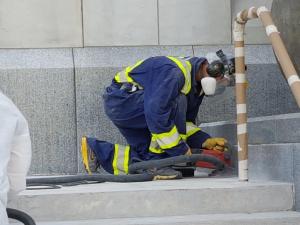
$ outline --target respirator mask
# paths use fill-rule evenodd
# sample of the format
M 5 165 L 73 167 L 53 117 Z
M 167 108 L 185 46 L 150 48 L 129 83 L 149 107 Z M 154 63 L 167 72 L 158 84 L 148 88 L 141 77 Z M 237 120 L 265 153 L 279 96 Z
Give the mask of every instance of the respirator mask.
M 234 74 L 235 72 L 235 61 L 234 57 L 228 59 L 226 55 L 224 54 L 222 50 L 219 50 L 215 53 L 208 53 L 206 56 L 207 59 L 209 64 L 206 70 L 209 76 L 202 79 L 201 78 L 201 83 L 203 90 L 206 95 L 213 95 L 220 94 L 224 92 L 226 86 L 234 86 L 235 82 Z M 217 81 L 216 78 L 217 78 L 220 77 L 223 79 Z

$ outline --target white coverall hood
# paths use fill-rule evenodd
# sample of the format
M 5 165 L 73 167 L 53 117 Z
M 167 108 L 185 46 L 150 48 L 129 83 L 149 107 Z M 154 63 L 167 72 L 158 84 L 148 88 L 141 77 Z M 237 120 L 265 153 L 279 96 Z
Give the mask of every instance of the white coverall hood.
M 0 225 L 7 225 L 8 221 L 6 213 L 7 197 L 9 191 L 10 195 L 14 195 L 26 188 L 26 175 L 30 166 L 31 156 L 31 143 L 27 121 L 11 100 L 9 99 L 0 91 Z

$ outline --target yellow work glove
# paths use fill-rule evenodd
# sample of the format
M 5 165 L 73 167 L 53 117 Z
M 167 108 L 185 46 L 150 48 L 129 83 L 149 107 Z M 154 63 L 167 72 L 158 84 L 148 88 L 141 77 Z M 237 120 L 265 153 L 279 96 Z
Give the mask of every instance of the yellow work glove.
M 185 155 L 190 156 L 192 155 L 192 152 L 190 148 L 189 148 L 187 152 L 186 151 Z
M 227 140 L 224 138 L 208 138 L 202 145 L 203 148 L 211 150 L 215 150 L 220 151 L 222 152 L 227 150 Z

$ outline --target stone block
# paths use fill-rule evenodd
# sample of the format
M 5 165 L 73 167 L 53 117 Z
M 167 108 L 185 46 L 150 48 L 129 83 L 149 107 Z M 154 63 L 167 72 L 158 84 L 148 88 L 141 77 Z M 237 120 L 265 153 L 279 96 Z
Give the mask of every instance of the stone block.
M 4 0 L 0 2 L 1 27 L 0 32 L 0 48 L 35 48 L 58 47 L 82 47 L 82 25 L 81 4 L 81 0 L 46 0 L 42 1 L 32 0 L 23 1 L 13 0 Z
M 276 59 L 271 45 L 245 45 L 245 62 L 247 65 L 252 64 L 277 64 Z M 219 50 L 220 49 L 222 49 L 225 54 L 229 57 L 234 57 L 234 46 L 232 45 L 213 45 L 209 46 L 193 46 L 195 56 L 201 57 L 205 57 L 207 53 L 211 52 L 215 52 Z
M 140 1 L 140 0 L 87 0 L 83 2 L 83 11 L 84 33 L 84 46 L 114 46 L 157 45 L 158 41 L 157 0 Z
M 258 19 L 254 19 L 249 21 L 248 21 L 245 28 L 245 43 L 248 44 L 266 44 L 270 43 L 267 36 L 263 26 L 260 20 Z M 232 16 L 232 20 L 233 22 L 236 17 L 237 13 L 241 11 L 241 10 L 248 9 L 253 6 L 256 7 L 265 6 L 270 10 L 271 10 L 272 0 L 245 0 L 241 1 L 237 0 L 236 0 L 231 1 Z
M 236 133 L 236 124 L 234 123 L 228 122 L 217 122 L 213 123 L 206 123 L 200 124 L 200 127 L 204 130 L 202 131 L 208 132 L 211 136 L 216 137 L 222 137 L 226 138 L 229 142 L 233 144 L 237 142 Z
M 277 65 L 273 64 L 264 64 L 262 65 L 257 65 L 249 66 L 248 73 L 248 78 L 249 86 L 248 90 L 249 109 L 249 113 L 250 117 L 283 114 L 289 113 L 300 112 L 296 104 L 295 100 L 285 79 L 282 75 Z
M 248 139 L 249 143 L 254 144 L 261 144 L 278 143 L 276 139 L 276 132 L 277 132 L 275 123 L 278 121 L 274 120 L 259 120 L 259 118 L 257 122 L 257 120 L 249 122 L 248 129 Z
M 162 55 L 181 56 L 193 56 L 193 51 L 192 46 L 159 46 L 147 47 L 137 46 L 135 47 L 114 47 L 80 48 L 74 48 L 74 60 L 76 68 L 99 67 L 124 67 L 133 64 L 138 60 L 145 59 L 149 57 Z
M 80 220 L 48 222 L 39 222 L 39 225 L 80 225 L 114 225 L 118 224 L 127 225 L 137 224 L 142 225 L 204 225 L 260 225 L 295 225 L 299 223 L 300 219 L 300 213 L 291 211 L 284 211 L 282 212 L 251 213 L 237 213 L 215 214 L 197 215 L 175 216 L 152 217 L 130 218 L 105 219 L 93 220 Z
M 0 87 L 6 95 L 12 99 L 20 109 L 28 120 L 31 134 L 33 152 L 30 174 L 66 174 L 77 173 L 76 129 L 75 118 L 74 72 L 73 73 L 72 53 L 70 49 L 37 49 L 35 50 L 1 50 L 1 58 L 6 60 L 0 60 Z
M 249 84 L 247 94 L 247 103 L 248 117 L 250 118 L 254 117 L 275 115 L 300 112 L 299 109 L 293 96 L 285 79 L 281 74 L 280 70 L 276 64 L 250 64 L 248 67 L 247 77 Z M 198 117 L 200 122 L 210 122 L 228 120 L 235 120 L 235 110 L 236 105 L 235 100 L 235 87 L 230 87 L 221 95 L 217 95 L 213 97 L 205 98 L 200 108 Z M 212 110 L 211 106 L 215 108 Z
M 249 145 L 249 180 L 275 180 L 287 182 L 293 182 L 293 148 L 294 148 L 293 144 L 273 144 L 269 145 Z
M 289 114 L 284 114 L 268 116 L 251 118 L 248 119 L 248 126 L 249 144 L 262 144 L 285 143 L 298 143 L 300 136 L 298 130 L 299 125 L 300 113 L 291 113 Z M 236 123 L 233 119 L 232 121 L 225 121 L 205 123 L 200 124 L 200 127 L 205 131 L 213 135 L 217 135 L 226 137 L 229 141 L 234 142 L 236 141 L 235 134 L 236 136 Z
M 78 142 L 83 135 L 95 137 L 101 140 L 108 141 L 114 143 L 125 144 L 126 142 L 121 135 L 117 129 L 112 123 L 106 115 L 104 109 L 102 95 L 104 93 L 105 87 L 109 85 L 115 73 L 121 69 L 119 68 L 76 68 L 76 100 L 77 122 L 77 128 Z
M 294 144 L 294 162 L 293 166 L 294 178 L 295 191 L 296 199 L 295 198 L 296 210 L 299 211 L 300 209 L 300 143 L 296 143 L 298 144 Z
M 224 92 L 220 95 L 213 96 L 209 97 L 204 97 L 203 101 L 199 109 L 198 116 L 197 115 L 198 121 L 206 123 L 209 122 L 221 121 L 234 120 L 236 117 L 236 113 L 235 92 L 235 88 L 233 87 L 227 87 Z
M 231 20 L 230 1 L 226 0 L 222 1 L 214 0 L 207 1 L 203 0 L 191 0 L 187 2 L 184 0 L 164 0 L 162 1 L 158 1 L 159 13 L 159 43 L 163 45 L 192 45 L 203 44 L 207 45 L 212 44 L 231 44 Z
M 98 184 L 82 185 L 52 190 L 43 190 L 25 191 L 13 202 L 8 206 L 27 211 L 38 221 L 49 220 L 55 221 L 64 220 L 84 220 L 122 218 L 177 216 L 205 214 L 242 213 L 254 213 L 286 211 L 292 210 L 294 203 L 293 184 L 274 182 L 240 182 L 235 178 L 201 178 L 199 179 L 189 179 L 132 183 L 115 183 L 109 182 Z
M 31 134 L 33 154 L 30 174 L 66 174 L 77 173 L 76 129 L 75 118 L 74 76 L 72 67 L 69 69 L 31 69 L 9 70 L 0 71 L 1 88 L 5 94 L 12 99 L 24 114 L 28 121 Z
M 72 49 L 0 49 L 0 70 L 10 70 L 27 69 L 56 68 L 56 69 L 63 68 L 61 69 L 69 68 L 73 68 Z
M 299 130 L 300 124 L 300 113 L 296 113 L 294 114 L 290 114 L 290 117 L 284 118 L 286 119 L 276 120 L 276 139 L 278 143 L 299 143 L 300 141 L 300 128 Z

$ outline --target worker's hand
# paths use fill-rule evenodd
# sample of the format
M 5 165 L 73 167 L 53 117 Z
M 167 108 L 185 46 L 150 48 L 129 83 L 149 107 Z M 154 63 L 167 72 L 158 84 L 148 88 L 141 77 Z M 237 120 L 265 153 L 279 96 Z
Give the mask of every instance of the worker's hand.
M 223 152 L 223 151 L 227 151 L 227 140 L 224 138 L 208 138 L 202 145 L 203 148 L 211 150 L 215 150 Z
M 192 155 L 192 152 L 190 147 L 185 154 L 185 155 L 190 156 Z

